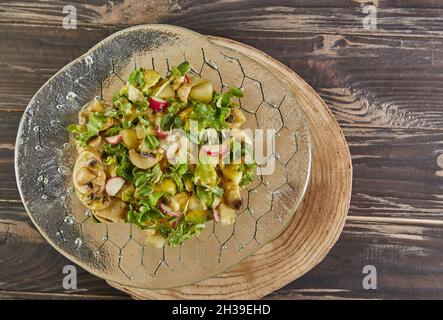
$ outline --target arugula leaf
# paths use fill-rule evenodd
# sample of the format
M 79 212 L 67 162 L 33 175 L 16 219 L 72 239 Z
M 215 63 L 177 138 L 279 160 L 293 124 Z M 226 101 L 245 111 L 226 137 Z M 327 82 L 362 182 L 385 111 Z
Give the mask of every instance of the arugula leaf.
M 118 93 L 114 95 L 113 99 L 113 103 L 117 108 L 117 115 L 121 115 L 126 116 L 132 113 L 132 105 L 128 98 L 128 87 L 124 86 Z
M 134 181 L 135 187 L 139 187 L 146 183 L 150 182 L 155 183 L 159 181 L 161 177 L 162 173 L 161 169 L 158 163 L 156 165 L 147 171 L 136 168 L 133 169 Z
M 207 207 L 209 208 L 213 208 L 215 207 L 219 204 L 221 196 L 223 195 L 224 191 L 221 187 L 217 187 L 210 189 L 205 187 L 199 186 L 196 187 L 196 192 L 197 196 L 202 203 Z
M 120 143 L 115 145 L 108 144 L 104 144 L 101 148 L 100 151 L 106 155 L 113 156 L 115 155 L 120 157 L 121 155 L 125 153 L 125 147 Z
M 174 116 L 172 113 L 168 113 L 164 115 L 161 121 L 160 126 L 163 131 L 168 131 L 172 129 L 172 126 L 174 122 Z
M 209 105 L 207 105 L 203 103 L 196 103 L 189 117 L 192 120 L 197 121 L 200 129 L 203 129 L 209 127 L 215 127 L 216 112 L 215 108 Z
M 143 71 L 145 71 L 141 68 L 134 70 L 130 75 L 129 74 L 128 83 L 140 89 L 145 85 L 145 79 L 144 81 Z
M 151 207 L 155 207 L 157 204 L 159 200 L 164 194 L 164 192 L 154 192 L 148 195 L 148 205 Z
M 194 106 L 193 110 L 190 115 L 190 119 L 198 122 L 199 126 L 199 129 L 210 128 L 214 128 L 220 130 L 227 127 L 226 120 L 230 113 L 230 107 L 223 107 L 217 108 L 213 106 L 198 102 Z
M 144 198 L 148 197 L 148 195 L 152 193 L 153 189 L 153 187 L 152 183 L 147 183 L 139 187 L 137 187 L 135 192 L 134 195 L 137 198 Z
M 153 135 L 146 135 L 144 139 L 144 143 L 146 147 L 150 150 L 153 150 L 160 145 L 159 140 Z
M 148 199 L 149 201 L 149 197 L 153 192 L 153 184 L 159 181 L 161 177 L 162 173 L 160 166 L 157 164 L 148 171 L 141 170 L 137 168 L 133 169 L 132 173 L 134 177 L 134 184 L 136 189 L 134 196 L 140 199 Z M 151 198 L 152 202 L 156 198 Z
M 241 169 L 243 172 L 242 178 L 239 184 L 241 187 L 245 186 L 254 181 L 255 177 L 255 172 L 256 164 L 254 163 L 250 164 L 246 164 L 242 165 Z
M 179 117 L 175 117 L 173 127 L 179 129 L 179 128 L 183 128 L 183 120 Z
M 232 106 L 231 99 L 235 97 L 240 98 L 244 96 L 242 89 L 238 88 L 232 88 L 228 91 L 229 92 L 216 94 L 213 100 L 215 103 L 216 107 L 220 108 L 224 107 L 228 107 Z
M 140 228 L 145 229 L 154 225 L 155 221 L 162 218 L 162 214 L 158 209 L 145 206 L 140 206 L 139 210 L 135 210 L 131 204 L 128 213 L 127 218 L 128 222 L 132 222 Z
M 194 184 L 203 186 L 208 187 L 214 187 L 218 184 L 219 180 L 217 173 L 214 168 L 211 164 L 206 164 L 199 162 L 196 166 L 196 168 L 194 174 L 194 178 L 193 180 Z
M 105 122 L 105 118 L 102 113 L 96 112 L 90 116 L 89 120 L 86 126 L 86 130 L 82 127 L 75 125 L 69 125 L 68 130 L 72 132 L 76 135 L 75 139 L 79 142 L 80 146 L 86 147 L 88 140 L 93 137 L 98 135 Z
M 172 247 L 178 246 L 183 244 L 185 240 L 194 238 L 198 236 L 202 232 L 205 227 L 205 224 L 190 224 L 186 222 L 182 222 L 177 225 L 175 229 L 170 230 L 167 236 L 167 240 L 168 244 Z
M 178 67 L 177 65 L 177 68 L 179 71 L 181 75 L 182 76 L 183 76 L 189 72 L 190 70 L 190 63 L 187 61 L 182 62 Z
M 118 135 L 121 128 L 118 126 L 114 126 L 110 128 L 105 131 L 105 136 L 113 136 Z
M 126 154 L 122 154 L 118 156 L 120 156 L 120 160 L 118 164 L 115 168 L 115 173 L 116 171 L 117 176 L 123 177 L 126 181 L 132 181 L 133 177 L 132 172 L 131 172 L 134 166 L 133 165 Z
M 76 124 L 72 124 L 68 125 L 67 129 L 69 132 L 78 134 L 84 132 L 86 129 L 86 127 L 82 125 Z
M 226 107 L 220 107 L 222 108 L 218 108 L 218 117 L 219 125 L 218 129 L 220 129 L 227 128 L 226 119 L 229 117 L 230 113 L 230 108 Z
M 184 191 L 184 181 L 183 183 L 184 176 L 188 171 L 189 169 L 187 164 L 178 164 L 169 167 L 169 172 L 168 170 L 167 176 L 173 179 L 180 191 Z
M 186 104 L 184 103 L 179 102 L 174 100 L 175 101 L 172 101 L 167 109 L 168 114 L 169 113 L 172 113 L 173 115 L 177 115 L 179 111 L 181 111 L 185 106 L 186 108 Z M 173 100 L 172 98 L 171 100 Z

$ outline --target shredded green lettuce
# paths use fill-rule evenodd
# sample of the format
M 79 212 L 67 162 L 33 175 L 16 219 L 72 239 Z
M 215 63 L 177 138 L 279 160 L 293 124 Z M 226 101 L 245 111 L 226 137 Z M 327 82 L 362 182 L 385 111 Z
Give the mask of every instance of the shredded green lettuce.
M 81 147 L 86 147 L 88 140 L 98 135 L 106 120 L 102 113 L 95 112 L 91 115 L 88 122 L 86 126 L 86 130 L 84 130 L 84 127 L 77 125 L 72 125 L 68 126 L 68 130 L 75 134 L 75 139 Z
M 196 168 L 194 174 L 194 178 L 193 180 L 194 184 L 202 186 L 211 187 L 209 188 L 215 187 L 218 183 L 219 179 L 216 171 L 212 165 L 210 164 L 206 164 L 199 162 L 196 166 Z
M 199 224 L 192 224 L 185 222 L 180 223 L 173 229 L 168 230 L 166 238 L 169 246 L 173 247 L 181 245 L 188 239 L 192 239 L 198 236 L 202 232 L 205 227 L 205 223 Z
M 250 164 L 241 165 L 243 166 L 241 168 L 243 172 L 242 178 L 239 184 L 242 187 L 247 185 L 254 181 L 255 177 L 255 174 L 256 164 L 254 163 Z

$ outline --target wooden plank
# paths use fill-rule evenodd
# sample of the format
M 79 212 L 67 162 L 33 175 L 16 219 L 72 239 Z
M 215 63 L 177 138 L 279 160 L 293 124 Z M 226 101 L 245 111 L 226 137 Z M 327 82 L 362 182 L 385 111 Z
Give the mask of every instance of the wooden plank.
M 273 299 L 341 299 L 345 298 L 368 299 L 441 299 L 443 295 L 443 253 L 441 249 L 443 242 L 443 226 L 435 226 L 431 227 L 413 223 L 406 225 L 391 220 L 386 223 L 380 222 L 354 221 L 350 217 L 338 242 L 321 264 L 303 277 L 267 297 Z M 377 290 L 364 290 L 362 283 L 364 276 L 362 272 L 365 265 L 372 265 L 376 267 L 377 273 Z
M 405 224 L 391 220 L 387 222 L 374 222 L 349 218 L 342 236 L 323 262 L 303 277 L 267 297 L 273 299 L 328 298 L 443 298 L 443 253 L 440 249 L 443 244 L 443 226 L 428 226 L 413 222 Z M 93 298 L 98 295 L 104 295 L 104 298 L 123 297 L 122 293 L 110 288 L 101 280 L 78 268 L 79 289 L 75 292 L 64 291 L 62 287 L 63 266 L 70 263 L 50 246 L 34 228 L 25 216 L 12 215 L 0 221 L 0 298 L 70 298 L 69 294 L 73 294 L 73 298 Z M 378 272 L 378 290 L 365 290 L 362 286 L 362 270 L 365 265 L 374 265 Z M 38 261 L 33 258 L 39 256 Z
M 422 38 L 393 38 L 382 36 L 369 36 L 296 34 L 290 41 L 265 33 L 261 38 L 245 38 L 245 42 L 268 53 L 292 68 L 320 93 L 325 100 L 334 110 L 340 124 L 353 124 L 362 126 L 422 128 L 437 128 L 443 124 L 443 113 L 440 102 L 443 97 L 443 90 L 441 86 L 443 66 L 443 41 L 439 40 L 432 41 Z M 83 53 L 96 42 L 108 35 L 110 31 L 100 29 L 85 31 L 79 36 L 80 31 L 70 31 L 54 27 L 27 28 L 22 26 L 15 27 L 13 32 L 9 32 L 10 27 L 0 26 L 0 39 L 5 45 L 0 47 L 1 64 L 3 75 L 0 79 L 0 110 L 23 110 L 32 96 L 48 78 L 67 63 Z M 62 44 L 64 49 L 60 50 Z
M 292 68 L 317 90 L 329 105 L 340 123 L 349 142 L 354 164 L 354 189 L 350 213 L 352 217 L 340 241 L 323 263 L 306 276 L 276 293 L 270 298 L 406 298 L 442 298 L 441 255 L 441 180 L 443 162 L 441 129 L 443 118 L 442 108 L 443 34 L 443 3 L 431 0 L 378 1 L 378 29 L 369 31 L 362 29 L 362 6 L 366 1 L 299 1 L 281 0 L 213 1 L 202 4 L 195 1 L 156 1 L 155 6 L 147 2 L 131 1 L 82 0 L 75 3 L 79 14 L 79 30 L 62 29 L 63 7 L 71 1 L 20 1 L 4 0 L 0 5 L 0 127 L 2 131 L 0 143 L 0 261 L 7 261 L 5 270 L 0 263 L 0 298 L 59 297 L 70 294 L 61 291 L 61 266 L 67 262 L 47 244 L 41 241 L 23 209 L 16 189 L 13 167 L 13 147 L 18 121 L 29 99 L 48 78 L 63 66 L 109 34 L 132 24 L 158 22 L 173 23 L 204 33 L 234 38 L 263 50 Z M 112 296 L 121 294 L 105 287 L 104 283 L 82 271 L 85 292 L 76 292 L 76 297 Z M 372 260 L 381 271 L 379 290 L 369 292 L 361 288 L 361 267 Z M 23 265 L 41 255 L 42 260 L 34 272 Z M 11 230 L 23 236 L 11 247 Z M 15 267 L 12 261 L 20 266 L 12 279 L 5 278 Z M 16 253 L 26 247 L 22 256 Z M 19 226 L 10 227 L 11 220 Z
M 332 4 L 328 1 L 313 1 L 308 4 L 304 1 L 281 0 L 277 1 L 212 1 L 203 4 L 197 0 L 185 2 L 161 0 L 154 3 L 129 0 L 118 2 L 96 0 L 88 3 L 82 2 L 76 3 L 80 27 L 89 27 L 99 25 L 113 25 L 124 26 L 156 22 L 170 22 L 190 28 L 221 30 L 244 34 L 253 32 L 257 34 L 266 31 L 278 33 L 299 32 L 358 33 L 362 33 L 362 20 L 365 15 L 361 10 L 366 1 L 337 1 Z M 378 16 L 378 29 L 374 32 L 393 35 L 398 34 L 413 34 L 442 36 L 441 15 L 442 6 L 433 1 L 408 1 L 404 3 L 391 1 L 376 1 L 379 7 Z M 49 2 L 42 0 L 38 1 L 4 1 L 0 6 L 0 24 L 49 25 L 61 25 L 63 20 L 63 6 L 71 3 L 67 1 L 57 1 Z M 426 8 L 426 3 L 431 6 Z
M 63 290 L 62 283 L 64 277 L 63 270 L 64 265 L 73 264 L 61 255 L 46 242 L 25 214 L 2 214 L 0 220 L 0 297 L 5 298 L 49 298 L 66 298 L 70 296 L 81 298 L 91 298 L 102 294 L 104 298 L 119 297 L 125 296 L 121 293 L 107 286 L 105 281 L 90 274 L 78 267 L 77 277 L 78 281 L 78 290 Z

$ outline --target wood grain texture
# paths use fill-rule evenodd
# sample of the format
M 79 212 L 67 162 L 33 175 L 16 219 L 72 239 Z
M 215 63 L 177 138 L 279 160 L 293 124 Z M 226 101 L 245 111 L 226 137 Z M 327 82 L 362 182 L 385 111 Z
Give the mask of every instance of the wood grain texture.
M 5 236 L 6 223 L 28 220 L 16 189 L 12 159 L 16 130 L 21 114 L 31 97 L 46 80 L 60 68 L 109 34 L 135 23 L 163 22 L 183 26 L 205 34 L 217 35 L 238 40 L 264 51 L 285 64 L 302 76 L 326 101 L 340 124 L 349 144 L 354 166 L 353 193 L 350 211 L 350 219 L 340 240 L 325 260 L 309 274 L 273 294 L 273 298 L 333 297 L 362 298 L 443 298 L 441 244 L 443 155 L 441 130 L 443 119 L 442 97 L 443 51 L 443 3 L 435 0 L 377 0 L 379 22 L 377 30 L 364 30 L 361 26 L 363 1 L 289 0 L 203 1 L 155 1 L 160 5 L 152 10 L 152 1 L 128 1 L 86 0 L 76 1 L 79 18 L 77 31 L 62 29 L 63 7 L 71 1 L 19 1 L 5 0 L 0 3 L 0 130 L 0 231 L 0 240 Z M 13 246 L 0 245 L 0 260 L 5 261 L 26 246 L 22 256 L 7 263 L 0 273 L 1 297 L 39 297 L 39 293 L 67 298 L 61 286 L 62 268 L 67 262 L 44 242 L 30 241 L 24 236 Z M 90 275 L 81 273 L 83 295 L 122 295 Z M 380 270 L 379 289 L 369 292 L 361 288 L 363 265 L 372 263 Z M 31 277 L 25 276 L 32 269 L 40 269 Z M 8 277 L 11 268 L 22 270 Z M 40 262 L 33 260 L 40 255 L 46 258 Z M 387 269 L 390 277 L 383 277 Z

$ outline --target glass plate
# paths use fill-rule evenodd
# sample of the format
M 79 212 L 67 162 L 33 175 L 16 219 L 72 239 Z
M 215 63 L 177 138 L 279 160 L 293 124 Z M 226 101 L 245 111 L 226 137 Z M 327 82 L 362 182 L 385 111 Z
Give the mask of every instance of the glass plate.
M 61 253 L 90 272 L 100 277 L 128 286 L 150 289 L 163 289 L 187 285 L 218 274 L 247 257 L 283 232 L 293 216 L 303 197 L 309 180 L 311 164 L 311 149 L 309 133 L 302 109 L 283 78 L 267 69 L 263 65 L 240 53 L 217 45 L 201 35 L 182 28 L 165 25 L 142 25 L 123 30 L 107 38 L 95 46 L 87 53 L 64 67 L 41 88 L 31 100 L 22 118 L 17 136 L 15 161 L 17 181 L 23 202 L 33 222 L 45 238 Z M 137 66 L 156 69 L 163 75 L 171 68 L 185 59 L 190 60 L 194 72 L 212 81 L 217 91 L 236 86 L 244 88 L 245 97 L 241 99 L 241 107 L 247 119 L 243 129 L 275 129 L 275 147 L 269 151 L 267 162 L 261 162 L 262 169 L 273 160 L 275 167 L 271 175 L 259 174 L 256 179 L 242 194 L 246 206 L 238 213 L 235 225 L 222 226 L 210 221 L 198 239 L 186 241 L 181 247 L 157 249 L 144 244 L 143 234 L 130 223 L 100 224 L 92 222 L 90 212 L 84 208 L 73 193 L 71 173 L 76 157 L 76 152 L 70 143 L 66 125 L 76 121 L 79 109 L 97 95 L 110 102 L 112 94 L 122 86 L 130 73 Z

